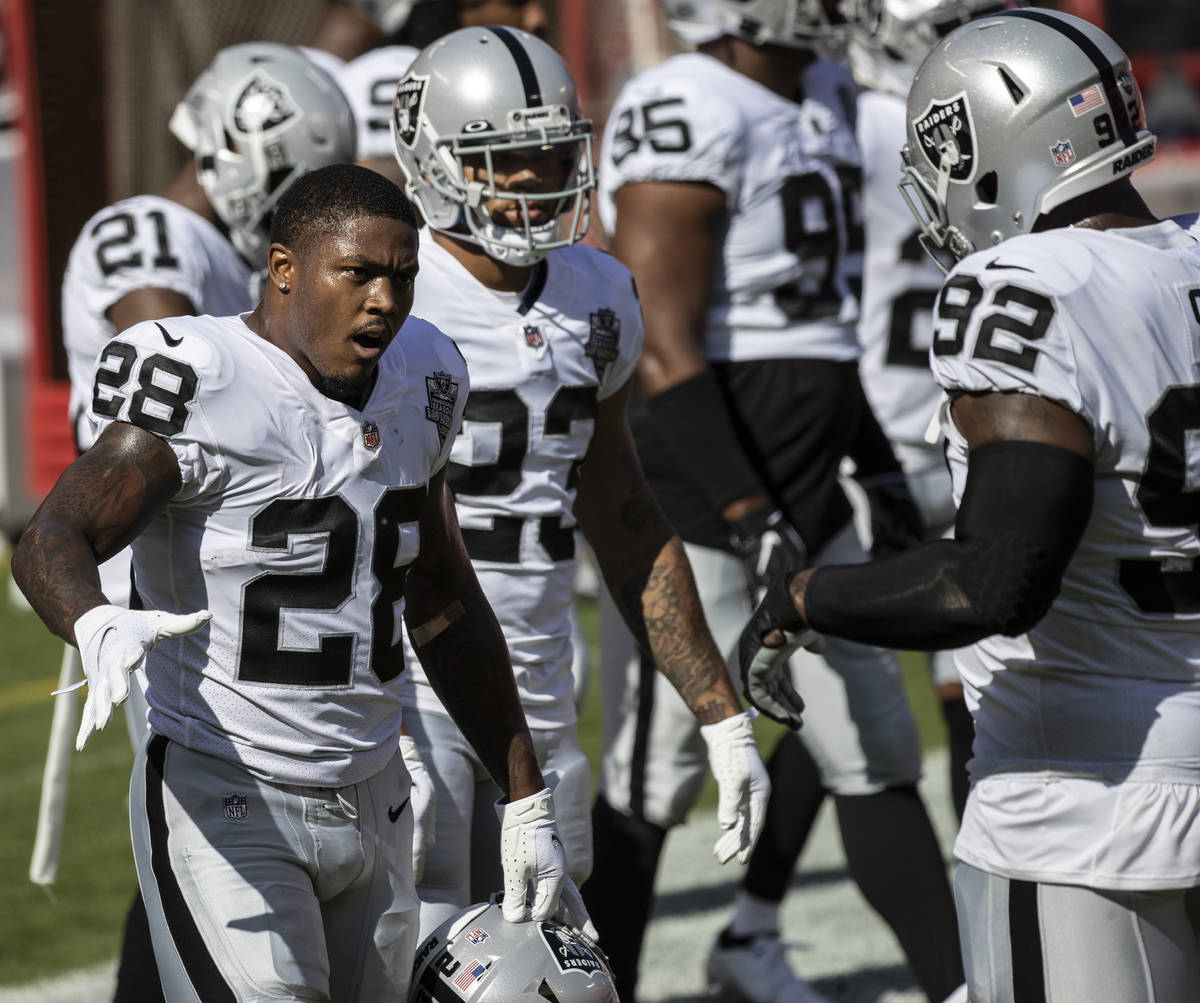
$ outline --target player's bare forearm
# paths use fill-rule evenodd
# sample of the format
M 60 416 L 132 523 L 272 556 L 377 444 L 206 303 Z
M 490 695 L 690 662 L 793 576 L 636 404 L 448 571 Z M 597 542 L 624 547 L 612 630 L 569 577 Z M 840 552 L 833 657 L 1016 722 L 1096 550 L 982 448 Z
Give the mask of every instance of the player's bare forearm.
M 413 645 L 435 692 L 501 790 L 514 800 L 538 792 L 544 785 L 533 749 L 501 628 L 477 581 L 462 542 L 450 494 L 440 476 L 430 484 L 430 500 L 421 518 L 421 549 L 407 576 L 405 618 Z
M 575 511 L 580 525 L 593 548 L 610 593 L 638 643 L 678 691 L 698 719 L 707 725 L 742 709 L 725 664 L 710 635 L 683 544 L 662 513 L 646 481 L 621 411 L 599 416 L 597 432 L 582 470 Z
M 12 558 L 12 575 L 30 603 L 52 632 L 73 644 L 73 624 L 86 610 L 109 601 L 101 591 L 97 565 L 129 544 L 152 517 L 180 488 L 180 475 L 171 449 L 155 435 L 130 425 L 116 423 L 108 428 L 94 446 L 67 468 L 24 530 Z

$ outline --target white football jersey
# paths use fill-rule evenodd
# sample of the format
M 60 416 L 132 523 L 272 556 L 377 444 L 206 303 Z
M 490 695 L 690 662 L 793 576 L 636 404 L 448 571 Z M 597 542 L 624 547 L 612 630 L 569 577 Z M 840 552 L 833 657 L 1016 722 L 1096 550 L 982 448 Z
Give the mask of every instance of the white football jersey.
M 804 73 L 804 101 L 789 101 L 704 53 L 677 55 L 631 79 L 621 91 L 606 124 L 599 170 L 599 212 L 610 234 L 616 222 L 615 193 L 625 184 L 639 182 L 690 182 L 711 184 L 726 194 L 729 218 L 711 298 L 705 352 L 712 361 L 805 357 L 844 360 L 860 354 L 854 327 L 861 274 L 862 220 L 859 192 L 861 167 L 851 122 L 855 86 L 843 66 L 822 60 Z
M 584 244 L 553 251 L 536 267 L 525 293 L 499 293 L 480 284 L 451 254 L 425 234 L 413 313 L 426 318 L 453 337 L 471 367 L 472 387 L 446 478 L 455 494 L 462 535 L 483 588 L 504 630 L 528 723 L 534 727 L 557 727 L 575 721 L 570 614 L 576 558 L 574 505 L 577 471 L 590 446 L 598 403 L 616 392 L 630 377 L 644 342 L 641 315 L 629 272 L 611 256 Z M 415 706 L 438 710 L 440 706 L 417 664 Z
M 931 357 L 935 377 L 945 390 L 1019 392 L 1043 396 L 1082 416 L 1092 430 L 1095 449 L 1095 498 L 1091 518 L 1051 610 L 1030 632 L 1014 638 L 994 636 L 955 654 L 976 723 L 972 794 L 956 848 L 961 860 L 1009 876 L 1113 888 L 1179 887 L 1200 881 L 1200 546 L 1196 501 L 1200 453 L 1200 243 L 1174 220 L 1158 224 L 1129 230 L 1062 229 L 1013 239 L 964 259 L 952 272 L 935 308 L 936 325 Z M 966 444 L 944 411 L 956 502 L 961 498 L 967 468 Z
M 865 222 L 864 282 L 858 331 L 863 353 L 860 362 L 861 377 L 872 408 L 906 472 L 915 472 L 943 464 L 941 446 L 927 443 L 923 436 L 942 396 L 929 368 L 929 349 L 932 338 L 932 308 L 944 277 L 918 242 L 919 229 L 898 188 L 901 149 L 906 141 L 905 99 L 896 95 L 868 90 L 861 93 L 858 104 L 857 136 L 863 159 L 862 205 Z
M 335 76 L 354 113 L 357 124 L 357 157 L 360 161 L 375 158 L 394 158 L 394 148 L 390 128 L 392 109 L 398 82 L 420 51 L 410 46 L 392 45 L 371 49 L 340 67 Z
M 199 314 L 230 315 L 252 309 L 252 271 L 214 224 L 172 200 L 146 194 L 127 199 L 99 211 L 85 224 L 70 253 L 62 284 L 62 325 L 71 386 L 70 411 L 80 449 L 89 447 L 95 434 L 82 419 L 93 396 L 93 374 L 97 356 L 117 331 L 106 312 L 127 293 L 143 289 L 167 289 L 186 296 Z
M 419 551 L 418 519 L 432 477 L 447 460 L 468 391 L 466 365 L 451 341 L 426 322 L 410 318 L 383 356 L 375 387 L 361 412 L 320 394 L 289 355 L 252 332 L 239 317 L 201 317 L 142 322 L 108 343 L 100 357 L 92 412 L 99 425 L 127 420 L 163 437 L 178 458 L 182 489 L 133 543 L 136 580 L 144 608 L 179 612 L 210 608 L 214 618 L 201 632 L 159 644 L 146 658 L 151 729 L 195 750 L 239 762 L 256 775 L 276 782 L 320 786 L 353 784 L 377 772 L 395 752 L 400 720 L 401 626 L 406 568 Z

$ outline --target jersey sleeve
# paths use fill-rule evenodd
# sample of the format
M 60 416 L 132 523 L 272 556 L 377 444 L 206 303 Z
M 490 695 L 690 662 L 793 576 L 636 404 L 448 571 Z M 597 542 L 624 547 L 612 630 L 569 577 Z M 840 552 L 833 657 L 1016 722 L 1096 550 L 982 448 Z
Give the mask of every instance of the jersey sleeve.
M 626 267 L 615 258 L 601 251 L 594 251 L 593 262 L 598 274 L 598 282 L 612 291 L 613 315 L 618 324 L 616 356 L 605 368 L 598 390 L 598 399 L 603 400 L 617 393 L 634 373 L 644 345 L 645 335 L 640 303 L 632 276 Z M 593 315 L 591 321 L 594 327 L 600 318 Z
M 89 312 L 100 317 L 128 293 L 141 289 L 164 288 L 184 295 L 195 308 L 203 301 L 203 290 L 210 265 L 202 242 L 193 231 L 187 212 L 162 199 L 141 197 L 118 203 L 95 215 L 85 226 L 71 255 L 73 269 L 78 269 L 79 281 L 72 285 L 73 294 L 85 296 Z
M 89 417 L 98 435 L 113 422 L 128 422 L 162 438 L 175 455 L 183 485 L 175 500 L 185 501 L 206 493 L 220 482 L 225 470 L 220 434 L 201 403 L 202 393 L 218 391 L 230 382 L 232 362 L 208 340 L 192 333 L 182 336 L 191 317 L 137 323 L 107 344 L 98 359 L 95 386 Z
M 1085 282 L 1089 262 L 1078 246 L 1045 234 L 1037 238 L 1016 238 L 965 259 L 949 274 L 935 305 L 931 365 L 937 383 L 948 392 L 1021 392 L 1045 397 L 1082 416 L 1094 429 L 1098 424 L 1081 387 L 1075 344 L 1087 319 L 1072 315 L 1079 306 L 1070 295 Z
M 444 468 L 449 459 L 452 448 L 461 426 L 463 415 L 470 389 L 470 380 L 466 361 L 455 342 L 433 325 L 417 318 L 410 317 L 403 331 L 403 336 L 411 342 L 416 340 L 418 332 L 410 330 L 410 326 L 422 328 L 428 346 L 413 361 L 417 371 L 415 377 L 424 382 L 428 404 L 425 416 L 439 426 L 439 448 L 430 468 L 431 476 Z
M 600 184 L 602 201 L 609 201 L 620 187 L 631 182 L 706 182 L 723 191 L 731 205 L 737 200 L 745 154 L 746 128 L 737 106 L 678 69 L 635 79 L 622 90 L 607 122 L 601 157 Z

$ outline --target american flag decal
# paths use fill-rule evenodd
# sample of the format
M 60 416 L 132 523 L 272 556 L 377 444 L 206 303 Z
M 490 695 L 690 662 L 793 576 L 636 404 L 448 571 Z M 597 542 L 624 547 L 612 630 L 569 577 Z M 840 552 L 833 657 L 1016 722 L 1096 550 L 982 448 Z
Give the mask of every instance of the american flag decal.
M 1105 99 L 1099 86 L 1095 84 L 1069 97 L 1068 102 L 1074 116 L 1078 117 L 1105 104 Z
M 471 986 L 486 972 L 486 967 L 474 959 L 465 969 L 454 978 L 455 985 L 464 990 Z

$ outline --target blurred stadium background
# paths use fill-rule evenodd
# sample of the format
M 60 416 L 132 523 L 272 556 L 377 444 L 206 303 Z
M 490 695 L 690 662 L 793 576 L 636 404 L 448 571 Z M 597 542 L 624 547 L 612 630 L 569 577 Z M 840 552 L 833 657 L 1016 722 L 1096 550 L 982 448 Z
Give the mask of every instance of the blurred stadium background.
M 183 164 L 187 153 L 165 130 L 169 114 L 187 86 L 220 47 L 249 39 L 311 43 L 333 5 L 323 0 L 0 0 L 0 217 L 8 224 L 0 227 L 0 555 L 18 534 L 36 504 L 73 453 L 67 418 L 67 386 L 59 317 L 59 285 L 69 250 L 83 222 L 101 206 L 133 194 L 160 191 Z M 0 789 L 8 820 L 0 840 L 0 1003 L 107 998 L 120 923 L 134 881 L 123 819 L 129 748 L 121 728 L 109 729 L 73 766 L 72 802 L 59 882 L 49 893 L 26 880 L 53 684 L 61 646 L 0 587 L 0 752 L 6 763 Z M 1053 5 L 1104 26 L 1131 55 L 1146 98 L 1148 122 L 1161 138 L 1158 159 L 1134 177 L 1153 207 L 1164 214 L 1200 207 L 1200 3 L 1188 0 L 1061 0 Z M 793 961 L 825 991 L 841 1000 L 917 1000 L 891 937 L 848 885 L 832 825 L 825 819 L 795 881 L 811 890 L 788 909 L 787 928 L 806 931 Z M 663 893 L 644 964 L 646 1000 L 692 1001 L 702 991 L 700 959 L 724 917 L 737 875 L 711 861 L 712 819 L 705 812 L 681 833 L 660 887 Z M 675 50 L 655 0 L 551 0 L 552 40 L 578 78 L 582 100 L 599 133 L 619 86 L 630 76 Z M 940 763 L 930 762 L 929 797 L 948 847 L 952 827 Z M 929 693 L 913 687 L 927 748 L 935 758 L 942 738 Z M 592 700 L 584 721 L 584 740 L 596 749 L 599 724 Z M 0 556 L 0 576 L 7 580 L 7 561 Z M 775 737 L 768 726 L 760 736 L 766 744 Z M 61 977 L 81 970 L 75 982 Z

